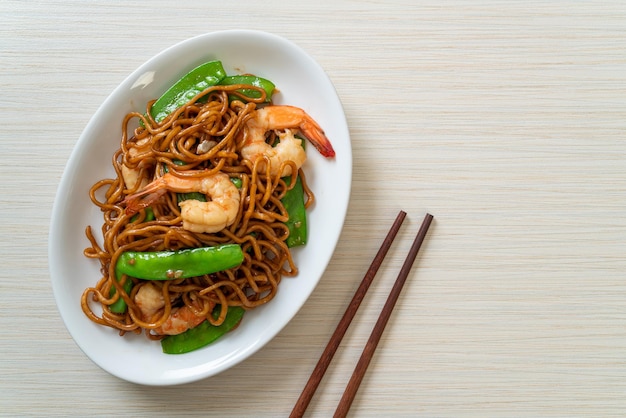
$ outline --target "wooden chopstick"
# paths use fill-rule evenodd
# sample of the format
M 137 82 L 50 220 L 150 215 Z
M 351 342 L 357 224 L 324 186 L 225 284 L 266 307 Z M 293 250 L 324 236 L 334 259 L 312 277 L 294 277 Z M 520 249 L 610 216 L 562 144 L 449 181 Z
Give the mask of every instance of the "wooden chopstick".
M 347 385 L 343 395 L 334 414 L 334 418 L 342 418 L 346 416 L 353 401 L 360 384 L 380 339 L 411 268 L 428 230 L 433 218 L 431 214 L 427 214 L 418 232 L 385 304 L 369 338 L 365 346 L 361 356 Z
M 330 363 L 340 343 L 374 278 L 397 234 L 406 216 L 406 212 L 400 211 L 376 255 L 362 280 L 335 331 L 329 341 L 292 411 L 289 418 L 302 417 Z

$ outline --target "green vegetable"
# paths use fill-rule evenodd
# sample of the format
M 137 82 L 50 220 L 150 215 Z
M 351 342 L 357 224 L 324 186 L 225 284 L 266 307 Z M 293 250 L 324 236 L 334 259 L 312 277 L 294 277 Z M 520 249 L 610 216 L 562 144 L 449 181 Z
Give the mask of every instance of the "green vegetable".
M 145 217 L 144 222 L 146 222 L 153 221 L 155 218 L 153 210 L 151 207 L 147 207 L 146 209 L 145 207 Z M 138 214 L 133 215 L 130 220 L 131 223 L 136 221 L 139 217 L 141 213 L 136 213 Z
M 300 176 L 298 176 L 294 187 L 290 190 L 286 192 L 281 201 L 289 215 L 289 220 L 285 223 L 289 230 L 289 235 L 286 241 L 288 248 L 305 245 L 307 241 L 307 224 L 303 185 Z M 286 184 L 291 184 L 291 177 L 285 177 Z
M 117 301 L 110 305 L 109 308 L 113 313 L 126 313 L 127 305 L 124 299 L 120 297 Z M 127 295 L 130 294 L 133 284 L 132 280 L 128 276 L 123 285 L 123 289 Z M 116 279 L 119 283 L 122 280 L 123 274 L 117 268 L 115 269 L 116 275 Z M 113 286 L 110 291 L 110 297 L 112 297 L 117 293 L 117 289 Z
M 231 177 L 230 179 L 233 184 L 240 190 L 243 185 L 243 180 L 242 182 L 241 178 L 235 177 Z
M 243 84 L 250 85 L 264 89 L 266 94 L 265 102 L 270 102 L 276 86 L 269 80 L 259 77 L 251 75 L 235 75 L 233 76 L 227 76 L 218 83 L 221 85 L 230 85 Z M 261 98 L 261 92 L 254 89 L 240 89 L 236 91 L 249 98 L 256 99 Z M 241 100 L 240 96 L 233 95 L 229 95 L 230 100 L 236 99 Z
M 190 71 L 165 92 L 152 106 L 150 113 L 156 122 L 160 122 L 171 113 L 185 104 L 194 97 L 201 92 L 212 86 L 216 85 L 226 77 L 226 73 L 220 61 L 215 60 L 203 64 Z
M 161 340 L 162 349 L 165 354 L 181 354 L 193 351 L 209 344 L 213 342 L 234 328 L 241 320 L 245 312 L 243 308 L 234 306 L 229 308 L 224 322 L 218 326 L 213 326 L 206 320 L 196 327 L 188 330 L 183 333 L 166 337 Z M 214 310 L 213 317 L 216 318 L 219 314 L 219 306 Z
M 199 192 L 191 192 L 187 193 L 177 193 L 177 201 L 179 204 L 183 201 L 188 200 L 197 200 L 202 202 L 206 202 L 206 196 L 203 194 Z
M 116 269 L 123 273 L 135 278 L 151 280 L 166 280 L 193 277 L 225 270 L 239 266 L 243 260 L 243 253 L 240 246 L 236 244 L 225 244 L 219 246 L 188 249 L 176 251 L 142 252 L 129 251 L 122 254 L 117 261 Z

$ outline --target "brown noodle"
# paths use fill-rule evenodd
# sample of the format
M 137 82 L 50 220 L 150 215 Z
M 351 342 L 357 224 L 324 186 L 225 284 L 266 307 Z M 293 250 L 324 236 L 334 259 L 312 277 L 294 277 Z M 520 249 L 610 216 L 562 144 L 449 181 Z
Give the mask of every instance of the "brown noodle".
M 152 332 L 166 321 L 175 307 L 188 306 L 195 314 L 205 316 L 214 326 L 223 323 L 229 306 L 239 306 L 250 309 L 268 302 L 275 296 L 282 276 L 295 276 L 298 271 L 285 240 L 288 235 L 286 211 L 280 200 L 289 187 L 281 177 L 270 175 L 270 161 L 266 159 L 261 173 L 258 168 L 259 160 L 254 164 L 239 155 L 242 127 L 265 98 L 265 91 L 251 86 L 235 85 L 210 87 L 158 124 L 150 115 L 151 101 L 145 114 L 130 112 L 123 120 L 120 148 L 114 153 L 112 162 L 117 177 L 96 182 L 90 190 L 90 200 L 102 210 L 104 222 L 102 226 L 103 244 L 101 248 L 89 225 L 85 231 L 91 245 L 84 250 L 86 257 L 98 259 L 102 276 L 95 286 L 85 289 L 81 299 L 81 306 L 86 315 L 96 323 L 118 329 L 122 336 L 125 332 L 146 333 L 150 339 L 162 338 Z M 208 175 L 219 171 L 241 180 L 241 198 L 237 218 L 231 226 L 217 233 L 195 233 L 183 229 L 176 193 L 170 192 L 151 205 L 155 220 L 146 221 L 146 210 L 141 210 L 134 218 L 126 213 L 122 201 L 141 187 L 168 172 L 177 177 Z M 238 268 L 193 278 L 149 282 L 159 288 L 165 301 L 165 307 L 151 318 L 143 318 L 133 298 L 147 281 L 124 276 L 119 283 L 115 278 L 115 266 L 120 255 L 126 251 L 158 251 L 219 245 L 226 243 L 239 243 L 244 253 L 244 261 Z M 236 90 L 243 88 L 261 91 L 261 97 L 247 102 L 229 99 L 229 94 L 241 97 Z M 122 165 L 139 172 L 139 179 L 133 188 L 127 188 L 122 175 Z M 110 306 L 122 297 L 129 307 L 124 314 L 111 313 Z M 314 198 L 301 170 L 291 170 L 301 177 L 309 207 Z M 132 291 L 127 295 L 123 288 L 123 280 L 133 280 Z M 212 148 L 205 152 L 197 148 L 205 141 L 211 141 Z M 217 303 L 222 307 L 216 320 L 210 311 Z M 91 308 L 94 303 L 103 309 L 100 316 Z M 139 122 L 139 128 L 131 129 L 131 121 Z

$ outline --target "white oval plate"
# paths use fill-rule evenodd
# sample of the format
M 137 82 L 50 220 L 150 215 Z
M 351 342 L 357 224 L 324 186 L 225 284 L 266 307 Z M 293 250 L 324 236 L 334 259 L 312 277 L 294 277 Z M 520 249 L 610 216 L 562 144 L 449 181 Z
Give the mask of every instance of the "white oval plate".
M 61 315 L 69 332 L 83 352 L 100 367 L 115 376 L 128 381 L 148 385 L 173 385 L 191 382 L 217 374 L 247 358 L 265 345 L 291 320 L 312 293 L 329 263 L 340 235 L 347 210 L 351 188 L 352 156 L 349 132 L 343 109 L 332 83 L 316 61 L 296 45 L 276 35 L 257 31 L 233 30 L 206 34 L 189 39 L 165 50 L 141 66 L 120 84 L 104 102 L 87 125 L 70 156 L 59 186 L 52 213 L 49 241 L 49 261 L 53 291 Z M 115 330 L 93 324 L 80 309 L 80 299 L 84 289 L 95 284 L 100 277 L 98 261 L 85 258 L 82 250 L 89 244 L 83 232 L 88 224 L 98 233 L 102 223 L 102 213 L 89 201 L 88 190 L 96 180 L 113 176 L 110 158 L 119 145 L 122 118 L 129 111 L 144 111 L 147 102 L 159 96 L 179 78 L 197 65 L 213 59 L 221 60 L 228 74 L 251 73 L 273 80 L 280 92 L 275 99 L 276 104 L 289 104 L 303 108 L 323 127 L 336 152 L 336 159 L 325 159 L 311 146 L 307 147 L 308 158 L 304 168 L 317 200 L 309 215 L 309 243 L 296 251 L 294 256 L 301 273 L 295 278 L 284 278 L 273 301 L 247 313 L 238 328 L 213 344 L 191 353 L 180 355 L 163 355 L 159 342 L 148 341 L 143 334 L 120 337 Z

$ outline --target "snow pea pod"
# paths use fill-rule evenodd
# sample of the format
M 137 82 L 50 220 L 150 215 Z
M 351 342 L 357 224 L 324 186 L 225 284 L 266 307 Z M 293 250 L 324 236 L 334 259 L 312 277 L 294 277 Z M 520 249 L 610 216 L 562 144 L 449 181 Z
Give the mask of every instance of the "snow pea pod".
M 109 308 L 111 312 L 121 314 L 126 312 L 127 306 L 126 302 L 123 298 L 119 297 L 117 301 L 110 305 Z M 128 276 L 122 286 L 126 294 L 130 294 L 133 284 L 132 280 Z M 116 267 L 116 279 L 119 283 L 122 279 L 123 275 Z M 116 287 L 111 287 L 110 293 L 110 297 L 113 297 L 117 292 Z
M 286 241 L 288 248 L 305 245 L 308 237 L 307 232 L 307 222 L 303 186 L 300 176 L 298 176 L 294 187 L 286 192 L 281 201 L 290 218 L 285 223 L 289 230 L 289 235 Z M 285 180 L 288 185 L 291 183 L 291 177 L 285 177 Z
M 181 107 L 198 94 L 210 87 L 217 85 L 227 75 L 220 60 L 215 60 L 203 64 L 195 68 L 185 75 L 167 90 L 151 107 L 150 113 L 156 122 L 160 122 L 177 109 Z
M 240 84 L 249 85 L 263 89 L 266 95 L 265 100 L 266 103 L 270 102 L 275 89 L 275 84 L 266 79 L 252 75 L 235 75 L 231 76 L 227 76 L 218 83 L 221 85 L 235 85 Z M 261 98 L 261 92 L 255 89 L 238 89 L 237 92 L 251 99 L 257 99 Z M 230 100 L 236 99 L 241 100 L 240 96 L 234 95 L 229 95 Z
M 175 251 L 142 252 L 130 251 L 121 254 L 115 268 L 122 273 L 132 277 L 148 280 L 167 280 L 194 277 L 225 270 L 239 266 L 243 260 L 243 253 L 240 246 L 236 244 L 226 244 L 217 246 L 186 249 Z
M 242 307 L 234 306 L 230 306 L 225 319 L 221 325 L 217 326 L 212 325 L 207 321 L 202 322 L 201 324 L 182 333 L 177 335 L 168 336 L 161 340 L 162 349 L 165 354 L 181 354 L 190 352 L 205 346 L 213 342 L 231 330 L 238 325 L 246 311 Z M 215 319 L 219 314 L 219 305 L 215 310 L 213 316 Z
M 145 216 L 143 222 L 149 222 L 154 220 L 155 218 L 153 210 L 151 207 L 147 207 L 146 209 L 145 207 Z M 137 221 L 138 218 L 139 220 L 140 214 L 141 213 L 136 213 L 138 214 L 133 215 L 130 220 L 131 223 Z

